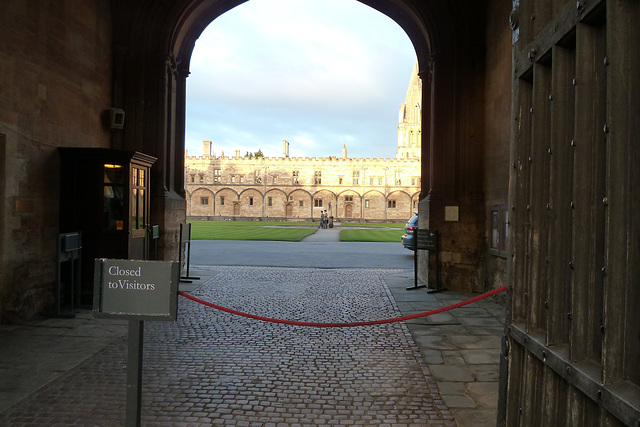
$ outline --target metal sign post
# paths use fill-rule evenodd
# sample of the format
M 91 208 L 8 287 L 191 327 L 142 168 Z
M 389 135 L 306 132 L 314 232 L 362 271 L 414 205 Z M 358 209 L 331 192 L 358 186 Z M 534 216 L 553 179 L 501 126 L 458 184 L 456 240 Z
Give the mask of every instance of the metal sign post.
M 414 285 L 415 286 L 406 288 L 406 290 L 411 290 L 415 289 L 424 288 L 427 286 L 425 285 L 418 285 L 418 258 L 417 254 L 418 252 L 418 248 L 417 243 L 413 250 L 414 252 L 413 261 L 414 259 Z M 416 238 L 416 234 L 414 234 L 414 238 Z M 417 230 L 413 232 L 416 233 Z
M 143 341 L 144 335 L 144 320 L 177 320 L 177 310 L 178 284 L 180 280 L 180 269 L 177 262 L 119 260 L 96 259 L 94 278 L 94 304 L 93 311 L 95 317 L 129 319 L 127 368 L 126 427 L 139 427 L 141 415 Z
M 144 322 L 140 320 L 129 320 L 128 339 L 127 371 L 126 390 L 126 427 L 139 427 L 141 423 L 142 378 L 143 345 L 144 333 Z
M 152 244 L 153 251 L 153 255 L 151 259 L 156 260 L 158 259 L 158 241 L 160 236 L 159 225 L 155 225 L 150 227 L 149 231 Z
M 81 265 L 82 237 L 81 231 L 80 232 L 66 233 L 58 235 L 57 248 L 58 261 L 57 266 L 57 277 L 56 296 L 57 316 L 75 317 L 74 305 L 80 305 L 80 288 L 75 288 L 81 284 Z M 64 294 L 62 287 L 62 264 L 66 262 L 70 262 L 68 278 L 70 307 L 68 312 L 62 313 L 63 306 Z
M 414 231 L 415 240 L 414 259 L 414 287 L 406 288 L 408 290 L 426 287 L 426 285 L 418 286 L 418 281 L 417 250 L 428 250 L 430 255 L 432 252 L 435 256 L 436 272 L 436 288 L 433 290 L 429 290 L 428 293 L 438 292 L 444 290 L 440 288 L 440 270 L 439 247 L 439 234 L 437 229 L 419 229 L 419 228 Z

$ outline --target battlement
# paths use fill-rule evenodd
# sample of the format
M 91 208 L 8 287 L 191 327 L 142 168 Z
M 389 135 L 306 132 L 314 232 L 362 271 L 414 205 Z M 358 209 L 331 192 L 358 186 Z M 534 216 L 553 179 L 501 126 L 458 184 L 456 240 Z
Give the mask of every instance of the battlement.
M 411 163 L 420 162 L 420 159 L 414 158 L 407 159 L 405 158 L 343 158 L 334 156 L 324 157 L 274 157 L 254 158 L 240 157 L 218 156 L 185 156 L 185 163 L 206 163 L 211 164 L 228 162 L 232 162 L 240 164 L 253 164 L 276 163 L 288 164 L 295 163 L 303 164 L 310 163 L 335 163 L 375 163 L 380 164 L 392 162 L 395 163 Z

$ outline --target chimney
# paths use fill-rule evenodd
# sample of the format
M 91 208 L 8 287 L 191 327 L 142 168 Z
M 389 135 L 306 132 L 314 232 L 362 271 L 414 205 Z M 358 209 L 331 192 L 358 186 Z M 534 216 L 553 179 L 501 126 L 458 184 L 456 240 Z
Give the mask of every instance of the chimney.
M 203 156 L 206 157 L 211 157 L 211 148 L 212 144 L 211 141 L 203 141 Z
M 241 150 L 237 149 L 235 151 L 235 158 L 238 158 L 236 159 L 240 158 L 240 151 Z
M 283 140 L 283 157 L 288 158 L 289 156 L 289 142 L 285 140 Z

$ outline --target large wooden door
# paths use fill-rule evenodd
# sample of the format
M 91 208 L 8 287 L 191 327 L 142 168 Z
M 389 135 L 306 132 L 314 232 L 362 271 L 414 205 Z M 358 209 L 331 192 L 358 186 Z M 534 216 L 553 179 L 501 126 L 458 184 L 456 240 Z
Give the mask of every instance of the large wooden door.
M 510 196 L 510 251 L 512 255 L 508 270 L 511 296 L 503 354 L 501 401 L 501 424 L 530 426 L 555 425 L 638 425 L 640 418 L 640 329 L 637 310 L 640 303 L 640 147 L 640 24 L 640 3 L 636 0 L 550 2 L 539 0 L 515 0 L 514 25 Z

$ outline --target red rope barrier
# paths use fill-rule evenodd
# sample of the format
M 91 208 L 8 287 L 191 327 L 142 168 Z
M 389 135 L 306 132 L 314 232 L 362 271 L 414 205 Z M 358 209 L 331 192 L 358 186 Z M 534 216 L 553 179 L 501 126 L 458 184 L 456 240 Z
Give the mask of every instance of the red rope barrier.
M 197 303 L 229 313 L 249 318 L 268 322 L 298 326 L 319 327 L 352 327 L 382 324 L 404 321 L 424 317 L 458 308 L 499 293 L 504 291 L 508 288 L 504 285 L 503 287 L 493 290 L 464 301 L 444 307 L 424 312 L 406 316 L 379 320 L 347 323 L 325 323 L 307 322 L 278 319 L 260 316 L 242 312 L 228 308 L 203 300 L 181 291 L 178 294 Z

